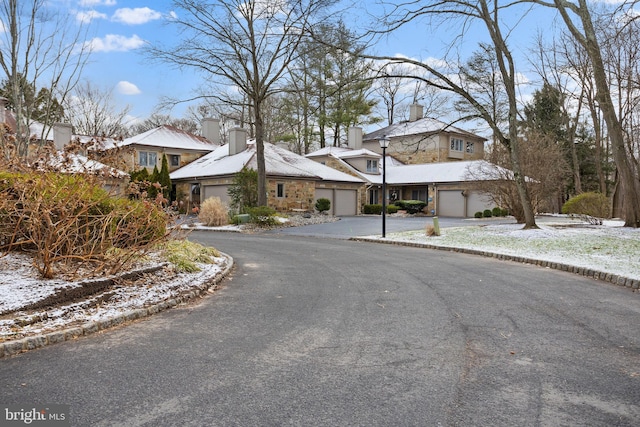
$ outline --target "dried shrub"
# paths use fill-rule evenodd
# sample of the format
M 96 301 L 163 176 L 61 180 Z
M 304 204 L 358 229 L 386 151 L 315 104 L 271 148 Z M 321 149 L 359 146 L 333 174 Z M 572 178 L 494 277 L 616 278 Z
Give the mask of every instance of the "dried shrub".
M 198 217 L 203 224 L 207 226 L 220 226 L 228 224 L 229 221 L 228 208 L 227 204 L 221 201 L 220 197 L 209 197 L 200 206 Z
M 435 228 L 433 225 L 429 224 L 427 225 L 426 226 L 426 235 L 427 237 L 431 237 L 436 235 Z
M 63 265 L 71 269 L 74 262 L 94 265 L 94 272 L 105 272 L 112 274 L 125 266 L 137 254 L 166 237 L 168 217 L 160 206 L 150 201 L 139 201 L 116 198 L 99 186 L 100 181 L 86 175 L 65 174 L 48 171 L 33 171 L 29 172 L 0 172 L 0 251 L 22 250 L 33 253 L 35 266 L 44 278 L 54 277 L 56 265 Z M 114 247 L 122 249 L 120 257 L 111 257 L 106 254 Z

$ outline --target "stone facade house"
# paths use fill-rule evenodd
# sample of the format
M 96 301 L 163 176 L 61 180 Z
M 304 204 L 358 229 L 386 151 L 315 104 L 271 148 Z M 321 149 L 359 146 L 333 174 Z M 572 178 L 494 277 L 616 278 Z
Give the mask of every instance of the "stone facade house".
M 107 155 L 111 152 L 116 151 L 120 167 L 128 171 L 133 171 L 145 168 L 151 173 L 154 167 L 161 168 L 163 155 L 167 156 L 169 170 L 174 171 L 211 152 L 220 146 L 220 128 L 218 119 L 205 119 L 202 124 L 202 129 L 203 136 L 198 136 L 168 125 L 164 125 L 120 141 L 107 142 L 99 145 L 94 149 Z
M 414 105 L 411 109 L 411 117 L 409 121 L 385 127 L 363 137 L 361 128 L 349 129 L 348 147 L 326 147 L 310 154 L 305 157 L 365 180 L 367 185 L 360 200 L 361 205 L 382 203 L 382 150 L 378 141 L 384 137 L 390 140 L 385 161 L 386 165 L 387 202 L 391 204 L 397 200 L 420 200 L 426 203 L 425 213 L 429 215 L 460 217 L 473 217 L 476 212 L 494 208 L 493 204 L 486 195 L 475 190 L 477 180 L 496 180 L 495 175 L 484 172 L 489 169 L 483 159 L 485 138 L 430 118 L 421 118 L 423 108 Z
M 364 181 L 358 177 L 341 172 L 269 143 L 264 143 L 265 161 L 269 206 L 281 212 L 302 211 L 313 211 L 317 198 L 328 198 L 331 202 L 331 215 L 356 215 L 360 213 L 360 200 L 364 187 Z M 257 170 L 255 142 L 247 141 L 246 130 L 237 128 L 230 131 L 228 144 L 224 145 L 186 166 L 175 171 L 170 174 L 172 182 L 176 187 L 178 201 L 190 209 L 210 197 L 219 197 L 222 201 L 229 202 L 227 191 L 237 173 L 245 167 Z

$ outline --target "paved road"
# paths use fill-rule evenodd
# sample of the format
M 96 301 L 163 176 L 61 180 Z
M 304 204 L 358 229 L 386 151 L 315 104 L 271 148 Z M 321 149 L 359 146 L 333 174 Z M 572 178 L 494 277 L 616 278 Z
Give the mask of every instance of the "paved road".
M 348 216 L 342 217 L 336 222 L 272 230 L 271 234 L 280 234 L 327 238 L 348 238 L 356 236 L 380 235 L 382 231 L 382 216 L 365 215 L 367 216 Z M 425 229 L 427 224 L 433 224 L 433 217 L 386 217 L 386 232 L 390 233 Z M 439 222 L 440 228 L 476 225 L 497 224 L 507 224 L 516 223 L 513 218 L 468 219 L 460 218 L 440 217 Z M 543 223 L 550 218 L 540 217 L 536 220 Z
M 439 426 L 640 426 L 640 296 L 628 290 L 565 273 L 461 254 L 342 240 L 280 235 L 249 235 L 198 232 L 191 236 L 233 255 L 239 266 L 225 288 L 195 305 L 174 309 L 120 329 L 0 360 L 0 402 L 21 404 L 49 402 L 70 404 L 75 426 Z

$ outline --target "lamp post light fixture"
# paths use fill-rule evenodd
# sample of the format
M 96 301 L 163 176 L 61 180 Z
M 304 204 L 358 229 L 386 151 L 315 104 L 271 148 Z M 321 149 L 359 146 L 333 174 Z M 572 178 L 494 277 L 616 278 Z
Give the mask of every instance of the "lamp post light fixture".
M 382 149 L 382 205 L 382 238 L 386 238 L 386 149 L 388 148 L 390 140 L 384 135 L 379 141 L 380 146 Z

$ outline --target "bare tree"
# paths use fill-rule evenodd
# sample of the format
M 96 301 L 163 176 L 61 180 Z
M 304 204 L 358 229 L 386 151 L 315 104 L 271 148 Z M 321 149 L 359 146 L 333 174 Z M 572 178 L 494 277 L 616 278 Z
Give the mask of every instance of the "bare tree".
M 4 39 L 0 43 L 0 64 L 3 73 L 10 86 L 10 100 L 17 121 L 16 138 L 18 156 L 24 157 L 29 154 L 29 127 L 33 120 L 32 114 L 35 106 L 25 101 L 21 79 L 26 79 L 27 83 L 35 88 L 46 88 L 50 98 L 41 100 L 42 104 L 38 108 L 47 110 L 57 108 L 56 103 L 63 104 L 67 96 L 76 84 L 90 52 L 86 40 L 88 26 L 83 26 L 70 19 L 66 8 L 58 8 L 46 0 L 5 0 L 0 7 L 0 18 L 5 30 L 2 34 Z M 44 140 L 53 123 L 45 121 L 40 140 Z M 43 114 L 45 118 L 55 116 L 50 114 Z
M 254 121 L 258 172 L 258 205 L 267 204 L 266 175 L 264 153 L 264 124 L 263 117 L 266 100 L 281 90 L 282 78 L 288 66 L 296 57 L 298 48 L 306 33 L 308 27 L 333 0 L 305 0 L 279 1 L 253 0 L 222 0 L 214 2 L 202 0 L 176 0 L 174 4 L 178 10 L 177 16 L 172 22 L 181 29 L 182 39 L 180 45 L 168 47 L 158 46 L 149 48 L 148 53 L 154 57 L 182 68 L 192 68 L 200 71 L 209 79 L 233 85 L 246 99 Z
M 624 130 L 611 93 L 611 84 L 598 35 L 593 17 L 587 0 L 578 0 L 574 2 L 567 0 L 556 0 L 549 2 L 538 0 L 531 0 L 532 2 L 556 9 L 572 35 L 584 49 L 591 63 L 594 83 L 597 90 L 597 100 L 607 126 L 607 130 L 611 141 L 613 156 L 620 179 L 625 225 L 631 227 L 640 227 L 640 179 L 638 179 L 638 166 L 633 157 L 626 148 Z
M 491 127 L 497 141 L 509 150 L 513 176 L 523 208 L 524 228 L 537 228 L 533 207 L 520 162 L 520 142 L 518 138 L 518 101 L 516 88 L 518 76 L 515 67 L 515 62 L 506 40 L 513 28 L 502 29 L 505 24 L 501 12 L 515 4 L 500 5 L 497 0 L 491 1 L 482 0 L 478 1 L 459 0 L 454 2 L 442 0 L 424 3 L 409 2 L 396 6 L 395 10 L 384 18 L 388 31 L 392 31 L 412 21 L 423 19 L 446 23 L 448 28 L 461 28 L 462 34 L 452 33 L 452 46 L 464 35 L 464 31 L 472 22 L 481 24 L 486 30 L 489 36 L 491 52 L 495 57 L 503 90 L 506 96 L 508 110 L 506 130 L 503 130 L 502 123 L 497 123 L 494 115 L 473 92 L 473 86 L 469 86 L 464 80 L 452 76 L 451 71 L 419 60 L 394 57 L 370 57 L 373 59 L 386 60 L 392 63 L 402 63 L 411 65 L 428 73 L 426 77 L 411 77 L 420 79 L 431 85 L 455 94 L 474 107 L 474 118 L 483 120 Z
M 112 91 L 99 88 L 87 81 L 75 87 L 71 96 L 67 97 L 64 106 L 66 120 L 73 126 L 75 133 L 91 136 L 118 137 L 124 136 L 127 132 L 126 125 L 127 116 L 132 108 L 127 106 L 120 110 L 118 110 L 113 99 Z

